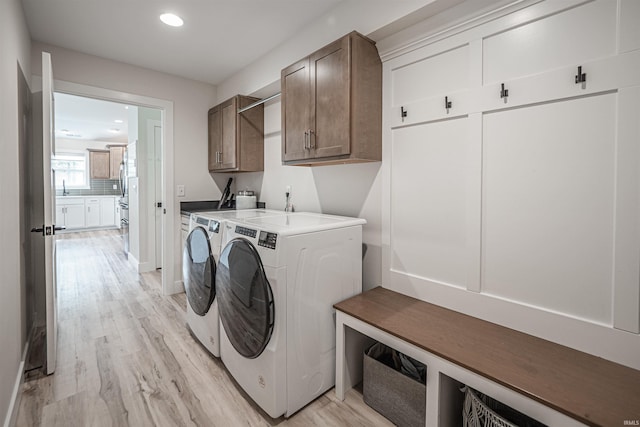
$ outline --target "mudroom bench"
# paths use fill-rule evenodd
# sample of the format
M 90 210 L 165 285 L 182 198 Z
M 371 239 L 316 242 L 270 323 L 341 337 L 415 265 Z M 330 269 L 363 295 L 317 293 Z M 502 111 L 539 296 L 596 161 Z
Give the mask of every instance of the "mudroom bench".
M 635 425 L 640 421 L 640 371 L 536 337 L 378 287 L 336 304 L 336 396 L 343 401 L 345 392 L 362 380 L 362 350 L 373 340 L 383 343 L 427 365 L 426 402 L 426 425 L 430 427 L 460 425 L 463 395 L 459 390 L 465 385 L 481 392 L 549 426 L 612 426 Z

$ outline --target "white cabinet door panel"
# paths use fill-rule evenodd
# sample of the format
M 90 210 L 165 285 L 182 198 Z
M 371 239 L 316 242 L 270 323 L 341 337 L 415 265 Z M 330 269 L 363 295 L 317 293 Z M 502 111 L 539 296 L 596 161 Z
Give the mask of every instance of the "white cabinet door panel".
M 398 107 L 405 104 L 439 95 L 443 97 L 448 94 L 469 88 L 470 49 L 468 44 L 431 56 L 416 62 L 393 70 L 392 74 L 393 96 L 393 105 Z
M 578 66 L 583 62 L 616 54 L 616 42 L 617 2 L 609 0 L 602 0 L 589 3 L 560 12 L 555 15 L 484 38 L 483 47 L 483 83 L 496 83 L 557 68 L 574 64 Z M 527 13 L 526 9 L 518 13 Z
M 620 25 L 619 48 L 620 53 L 640 49 L 640 26 L 637 19 L 640 17 L 640 2 L 636 0 L 622 0 L 620 3 Z
M 66 225 L 67 229 L 85 228 L 85 208 L 84 201 L 81 203 L 65 205 L 65 217 Z
M 100 226 L 112 226 L 116 224 L 115 209 L 115 199 L 110 197 L 105 198 L 100 198 Z
M 469 210 L 475 209 L 469 200 L 477 200 L 477 194 L 469 194 L 476 188 L 475 193 L 479 193 L 479 172 L 474 186 L 474 174 L 473 163 L 474 153 L 480 153 L 477 139 L 475 146 L 470 137 L 470 118 L 460 118 L 393 130 L 392 136 L 391 229 L 391 270 L 408 275 L 463 288 L 468 287 L 469 251 L 478 253 L 476 242 L 479 238 L 479 226 L 470 234 L 469 217 L 479 217 L 479 210 L 469 216 Z M 476 160 L 478 172 L 480 159 Z
M 613 265 L 616 114 L 616 93 L 600 95 L 486 114 L 483 124 L 482 292 L 508 299 L 602 323 L 612 324 L 612 272 Z
M 99 199 L 86 199 L 86 227 L 96 227 L 100 226 L 100 204 Z
M 56 204 L 55 223 L 55 225 L 60 226 L 66 226 L 66 223 L 64 210 L 64 206 L 59 206 L 61 205 Z

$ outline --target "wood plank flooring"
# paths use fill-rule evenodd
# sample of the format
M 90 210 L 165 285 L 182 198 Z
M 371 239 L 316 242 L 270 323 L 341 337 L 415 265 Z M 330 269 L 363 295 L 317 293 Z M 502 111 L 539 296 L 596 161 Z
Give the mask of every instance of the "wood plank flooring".
M 31 378 L 24 383 L 17 426 L 364 426 L 390 426 L 389 422 L 363 402 L 361 392 L 351 390 L 344 402 L 337 401 L 332 389 L 289 419 L 272 419 L 256 406 L 234 381 L 219 360 L 210 355 L 188 332 L 185 321 L 186 300 L 184 294 L 162 297 L 160 272 L 137 274 L 122 254 L 122 242 L 117 230 L 62 234 L 57 241 L 59 322 L 57 366 L 54 375 Z

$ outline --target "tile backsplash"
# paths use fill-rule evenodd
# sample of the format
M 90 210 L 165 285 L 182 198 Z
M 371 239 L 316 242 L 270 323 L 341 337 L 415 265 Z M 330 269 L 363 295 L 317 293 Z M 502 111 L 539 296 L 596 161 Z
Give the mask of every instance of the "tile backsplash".
M 87 195 L 91 196 L 104 195 L 121 195 L 119 180 L 105 179 L 90 179 L 90 189 L 68 189 L 67 191 L 69 196 L 80 196 Z M 62 196 L 62 188 L 56 188 L 56 196 Z M 112 189 L 115 184 L 116 189 Z

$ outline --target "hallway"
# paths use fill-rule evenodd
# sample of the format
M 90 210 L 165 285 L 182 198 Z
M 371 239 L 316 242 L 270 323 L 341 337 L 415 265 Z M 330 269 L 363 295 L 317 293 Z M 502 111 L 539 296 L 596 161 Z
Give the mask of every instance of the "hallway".
M 137 274 L 123 255 L 121 237 L 116 230 L 61 234 L 57 243 L 59 324 L 58 359 L 56 372 L 48 377 L 40 376 L 24 383 L 17 426 L 184 426 L 188 425 L 209 426 L 258 426 L 281 425 L 285 426 L 336 425 L 362 426 L 389 425 L 388 421 L 363 403 L 361 393 L 352 390 L 344 402 L 336 401 L 333 389 L 289 419 L 272 420 L 247 398 L 231 378 L 221 362 L 208 354 L 191 336 L 185 325 L 184 315 L 186 302 L 184 293 L 164 298 L 161 293 L 161 276 L 159 272 Z

